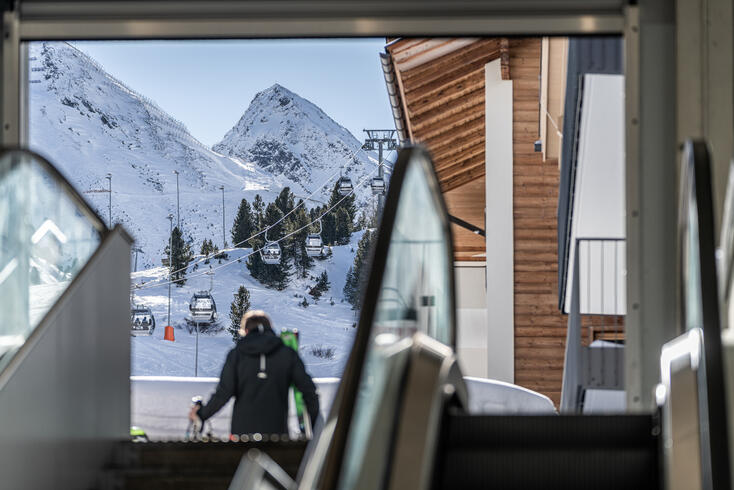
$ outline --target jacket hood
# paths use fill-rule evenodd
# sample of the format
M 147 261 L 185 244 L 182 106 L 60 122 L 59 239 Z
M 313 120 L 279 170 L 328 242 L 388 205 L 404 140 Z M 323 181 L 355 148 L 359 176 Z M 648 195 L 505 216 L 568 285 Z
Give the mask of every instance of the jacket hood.
M 282 340 L 274 334 L 272 330 L 268 329 L 261 333 L 256 331 L 254 331 L 249 333 L 238 341 L 237 347 L 240 352 L 247 355 L 269 354 L 283 345 Z

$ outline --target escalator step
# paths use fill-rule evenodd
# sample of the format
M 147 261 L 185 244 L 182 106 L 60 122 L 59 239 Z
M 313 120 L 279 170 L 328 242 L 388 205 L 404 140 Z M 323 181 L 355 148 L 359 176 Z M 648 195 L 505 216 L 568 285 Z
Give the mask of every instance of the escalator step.
M 268 455 L 288 473 L 291 477 L 295 478 L 306 447 L 306 441 L 251 442 L 223 442 L 196 443 L 190 442 L 121 442 L 117 447 L 111 463 L 100 476 L 99 488 L 103 490 L 114 490 L 181 489 L 186 490 L 227 488 L 244 454 L 251 449 L 257 448 Z
M 556 488 L 567 490 L 578 489 L 659 489 L 658 429 L 653 416 L 472 416 L 455 414 L 445 417 L 441 444 L 438 455 L 436 481 L 438 488 L 487 489 L 496 488 L 505 490 L 520 489 L 526 490 Z
M 648 415 L 591 416 L 476 416 L 461 414 L 447 417 L 447 444 L 452 447 L 523 447 L 530 446 L 535 448 L 546 447 L 594 448 L 601 447 L 652 447 L 656 445 L 656 425 L 653 417 Z

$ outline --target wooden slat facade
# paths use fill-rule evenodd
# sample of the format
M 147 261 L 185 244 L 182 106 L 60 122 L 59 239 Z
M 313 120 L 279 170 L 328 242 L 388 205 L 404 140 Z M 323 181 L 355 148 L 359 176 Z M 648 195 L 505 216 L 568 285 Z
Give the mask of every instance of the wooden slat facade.
M 450 214 L 484 229 L 485 122 L 484 118 L 485 64 L 500 57 L 500 39 L 492 38 L 479 39 L 463 38 L 459 39 L 401 39 L 393 42 L 387 48 L 392 57 L 406 116 L 405 122 L 412 141 L 424 144 L 430 150 Z M 456 261 L 483 261 L 486 248 L 484 238 L 453 224 Z
M 559 312 L 557 293 L 557 234 L 556 211 L 560 176 L 557 159 L 543 160 L 542 153 L 534 151 L 534 142 L 539 138 L 540 124 L 539 104 L 541 49 L 541 38 L 486 38 L 469 40 L 425 39 L 400 39 L 388 46 L 394 65 L 404 106 L 405 122 L 413 141 L 424 143 L 432 153 L 444 196 L 450 213 L 483 228 L 485 199 L 485 84 L 484 65 L 496 59 L 501 59 L 503 79 L 511 79 L 513 84 L 513 167 L 515 384 L 546 394 L 558 405 L 561 390 L 567 318 Z M 483 238 L 454 225 L 455 260 L 484 260 L 485 243 Z M 605 337 L 614 338 L 615 333 L 609 332 Z
M 543 162 L 542 154 L 534 151 L 534 143 L 539 137 L 539 106 L 541 39 L 537 38 L 510 39 L 509 54 L 510 78 L 513 82 L 513 180 L 515 301 L 514 306 L 515 334 L 515 383 L 545 394 L 557 405 L 560 401 L 567 320 L 558 310 L 557 283 L 557 230 L 556 215 L 560 175 L 557 159 Z

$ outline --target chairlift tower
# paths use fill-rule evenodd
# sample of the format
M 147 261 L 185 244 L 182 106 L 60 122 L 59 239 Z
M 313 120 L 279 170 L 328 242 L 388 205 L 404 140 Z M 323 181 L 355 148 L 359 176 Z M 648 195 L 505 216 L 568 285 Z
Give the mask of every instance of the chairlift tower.
M 137 272 L 138 254 L 138 253 L 142 253 L 144 251 L 139 247 L 132 247 L 131 251 L 135 253 L 134 264 L 134 272 Z
M 108 228 L 111 229 L 112 227 L 112 185 L 111 187 L 112 173 L 107 173 L 105 177 L 108 181 L 108 189 L 93 189 L 82 191 L 86 194 L 95 193 L 109 193 L 109 200 L 108 209 L 109 213 Z
M 396 130 L 392 129 L 364 129 L 363 131 L 368 134 L 362 147 L 365 150 L 378 151 L 378 178 L 384 184 L 384 171 L 383 150 L 391 151 L 398 148 L 398 142 L 395 136 Z M 378 193 L 378 216 L 381 216 L 384 205 L 385 192 L 383 187 L 383 191 Z
M 173 228 L 172 224 L 174 215 L 170 214 L 166 217 L 169 221 L 170 228 L 169 241 L 169 263 L 168 286 L 168 302 L 167 325 L 170 326 L 171 324 L 170 320 L 171 300 L 171 283 L 173 267 L 172 256 L 172 232 Z

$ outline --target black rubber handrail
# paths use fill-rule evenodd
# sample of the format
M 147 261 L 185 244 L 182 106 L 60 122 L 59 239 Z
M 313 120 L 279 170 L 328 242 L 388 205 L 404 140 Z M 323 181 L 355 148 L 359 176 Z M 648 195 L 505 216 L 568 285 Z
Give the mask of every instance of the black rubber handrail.
M 705 376 L 705 380 L 699 380 L 699 404 L 702 460 L 704 479 L 710 478 L 712 490 L 730 489 L 730 477 L 726 403 L 721 334 L 716 257 L 712 178 L 710 158 L 706 142 L 697 140 L 689 140 L 684 143 L 681 171 L 678 231 L 681 334 L 685 329 L 700 327 L 703 331 L 705 368 L 698 371 Z M 702 325 L 686 325 L 686 273 L 689 258 L 685 256 L 686 242 L 692 230 L 689 218 L 691 210 L 696 219 L 698 232 L 695 238 L 698 245 L 698 261 L 700 274 L 698 286 L 701 292 Z

